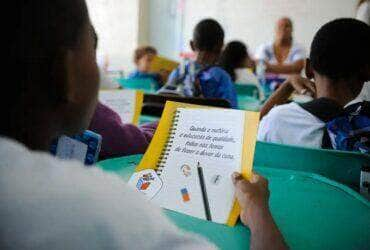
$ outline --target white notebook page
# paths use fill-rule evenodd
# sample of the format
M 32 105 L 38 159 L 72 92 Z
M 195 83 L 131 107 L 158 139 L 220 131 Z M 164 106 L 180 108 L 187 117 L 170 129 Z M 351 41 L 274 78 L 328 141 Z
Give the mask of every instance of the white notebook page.
M 123 122 L 128 123 L 133 123 L 135 113 L 136 97 L 136 91 L 132 90 L 101 90 L 99 93 L 99 101 L 110 108 L 118 114 Z
M 159 206 L 203 219 L 206 218 L 204 206 L 197 168 L 198 162 L 203 169 L 206 189 L 208 198 L 212 221 L 219 223 L 226 223 L 233 205 L 234 197 L 234 188 L 230 176 L 235 171 L 241 172 L 241 165 L 245 112 L 236 110 L 206 109 L 188 109 L 178 108 L 178 113 L 179 117 L 174 135 L 173 142 L 169 148 L 168 155 L 163 171 L 160 176 L 163 182 L 163 185 L 160 191 L 153 199 Z M 186 189 L 188 196 L 184 198 L 180 191 Z

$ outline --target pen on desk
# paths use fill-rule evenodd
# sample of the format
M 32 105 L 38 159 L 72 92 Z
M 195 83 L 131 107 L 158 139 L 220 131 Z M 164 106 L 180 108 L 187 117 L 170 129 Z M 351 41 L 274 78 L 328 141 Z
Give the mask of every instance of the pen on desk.
M 211 215 L 208 198 L 205 183 L 204 178 L 203 171 L 202 167 L 201 167 L 199 162 L 198 161 L 197 167 L 200 184 L 201 187 L 202 195 L 204 206 L 206 218 L 208 221 L 212 221 L 211 216 Z

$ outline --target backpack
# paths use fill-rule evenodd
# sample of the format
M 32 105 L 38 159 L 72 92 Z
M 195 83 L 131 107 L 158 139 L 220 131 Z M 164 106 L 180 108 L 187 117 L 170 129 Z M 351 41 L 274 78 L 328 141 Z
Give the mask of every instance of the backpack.
M 179 65 L 181 66 L 177 69 L 178 73 L 177 76 L 169 82 L 167 82 L 165 86 L 158 92 L 160 93 L 171 94 L 175 94 L 184 96 L 189 97 L 202 97 L 201 82 L 202 74 L 210 69 L 216 66 L 210 66 L 200 67 L 194 62 L 188 62 L 190 63 Z
M 365 101 L 353 104 L 347 107 L 343 108 L 332 100 L 325 98 L 320 98 L 310 102 L 299 105 L 304 109 L 316 117 L 325 122 L 325 129 L 322 144 L 322 148 L 346 151 L 355 151 L 363 153 L 370 154 L 370 103 Z

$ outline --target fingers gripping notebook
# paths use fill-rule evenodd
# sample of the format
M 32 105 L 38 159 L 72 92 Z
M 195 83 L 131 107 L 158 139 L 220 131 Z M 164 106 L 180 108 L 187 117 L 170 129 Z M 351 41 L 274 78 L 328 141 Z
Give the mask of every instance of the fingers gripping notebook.
M 167 104 L 158 129 L 149 148 L 137 170 L 136 176 L 144 169 L 152 168 L 156 175 L 153 186 L 158 188 L 146 196 L 154 203 L 162 207 L 202 219 L 206 219 L 218 223 L 234 225 L 239 214 L 238 208 L 235 204 L 234 189 L 230 176 L 234 171 L 241 172 L 248 178 L 251 173 L 258 120 L 258 113 L 224 109 L 212 109 L 189 107 L 171 102 Z M 131 183 L 135 188 L 138 184 L 137 177 Z

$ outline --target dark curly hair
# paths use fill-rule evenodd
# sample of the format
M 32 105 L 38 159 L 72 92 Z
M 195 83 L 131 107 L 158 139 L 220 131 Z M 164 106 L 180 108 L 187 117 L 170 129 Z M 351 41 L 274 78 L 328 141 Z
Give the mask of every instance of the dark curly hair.
M 232 41 L 227 44 L 222 53 L 219 60 L 219 66 L 220 66 L 227 72 L 228 72 L 234 82 L 236 81 L 235 69 L 242 67 L 245 61 L 249 56 L 247 48 L 245 44 L 239 41 Z
M 224 31 L 222 27 L 216 20 L 212 19 L 204 19 L 198 23 L 194 29 L 193 34 L 193 41 L 196 48 L 201 51 L 214 51 L 217 46 L 221 48 L 224 40 Z
M 333 80 L 347 80 L 359 77 L 364 70 L 370 65 L 370 27 L 366 24 L 357 20 L 349 18 L 341 18 L 330 22 L 322 26 L 316 34 L 311 45 L 310 59 L 312 68 L 317 72 Z
M 33 114 L 25 111 L 27 95 L 37 92 L 48 99 L 51 106 L 61 102 L 60 97 L 57 93 L 60 86 L 59 82 L 63 81 L 63 77 L 62 73 L 56 71 L 57 65 L 60 65 L 66 55 L 67 50 L 78 48 L 81 42 L 83 28 L 88 24 L 88 12 L 86 4 L 84 0 L 13 0 L 3 6 L 3 12 L 8 13 L 12 20 L 3 25 L 3 36 L 4 46 L 3 51 L 5 55 L 4 61 L 6 62 L 3 70 L 10 79 L 11 84 L 4 84 L 1 92 L 0 103 L 1 113 L 6 121 L 0 125 L 0 134 L 7 134 L 7 130 L 12 129 L 12 123 L 21 116 L 24 121 Z M 34 103 L 39 100 L 35 96 Z
M 134 53 L 134 62 L 137 63 L 143 57 L 148 54 L 152 54 L 156 55 L 157 54 L 157 50 L 154 47 L 150 46 L 143 46 L 138 48 L 137 48 Z

